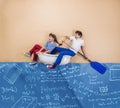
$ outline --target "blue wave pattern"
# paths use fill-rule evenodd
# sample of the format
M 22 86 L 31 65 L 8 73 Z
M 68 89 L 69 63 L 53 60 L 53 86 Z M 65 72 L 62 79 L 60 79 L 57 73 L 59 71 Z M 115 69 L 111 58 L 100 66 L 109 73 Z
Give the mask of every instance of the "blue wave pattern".
M 120 104 L 120 71 L 120 63 L 104 63 L 107 69 L 106 73 L 102 75 L 96 71 L 92 68 L 91 68 L 90 64 L 83 64 L 71 63 L 66 65 L 60 66 L 55 69 L 51 69 L 51 70 L 46 68 L 46 65 L 40 63 L 36 65 L 29 65 L 29 63 L 25 62 L 1 62 L 0 65 L 0 108 L 119 108 Z

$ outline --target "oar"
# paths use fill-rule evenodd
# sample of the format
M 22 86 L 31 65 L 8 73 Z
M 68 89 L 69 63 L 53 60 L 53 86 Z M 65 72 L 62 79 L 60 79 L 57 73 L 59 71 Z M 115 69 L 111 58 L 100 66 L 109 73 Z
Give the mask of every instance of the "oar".
M 76 52 L 80 55 L 89 62 L 90 62 L 91 67 L 95 69 L 97 71 L 102 74 L 104 74 L 106 70 L 107 70 L 105 66 L 104 66 L 100 63 L 96 61 L 92 61 L 86 57 L 86 56 L 79 52 Z M 62 43 L 64 43 L 69 47 L 74 50 L 76 50 L 70 46 L 70 45 L 65 42 Z

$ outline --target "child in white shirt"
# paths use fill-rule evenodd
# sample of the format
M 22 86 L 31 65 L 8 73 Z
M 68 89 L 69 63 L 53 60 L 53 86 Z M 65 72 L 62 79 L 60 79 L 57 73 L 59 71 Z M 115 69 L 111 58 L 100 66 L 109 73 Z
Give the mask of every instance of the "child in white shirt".
M 64 55 L 66 55 L 75 56 L 77 52 L 81 50 L 84 56 L 85 54 L 83 48 L 84 44 L 84 40 L 80 37 L 82 37 L 82 32 L 80 31 L 76 31 L 75 34 L 75 36 L 70 36 L 72 37 L 65 36 L 65 39 L 68 39 L 72 41 L 72 44 L 70 48 L 66 48 L 56 47 L 51 53 L 51 54 L 55 54 L 55 53 L 59 52 L 59 56 L 58 57 L 53 65 L 48 65 L 48 68 L 52 69 L 53 68 L 54 68 L 61 63 L 61 61 Z

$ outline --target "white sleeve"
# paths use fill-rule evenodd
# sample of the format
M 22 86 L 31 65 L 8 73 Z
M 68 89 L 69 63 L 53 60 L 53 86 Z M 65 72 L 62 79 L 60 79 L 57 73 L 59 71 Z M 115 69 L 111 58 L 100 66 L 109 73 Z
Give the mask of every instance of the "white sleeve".
M 74 40 L 74 36 L 70 36 L 70 39 L 71 41 Z

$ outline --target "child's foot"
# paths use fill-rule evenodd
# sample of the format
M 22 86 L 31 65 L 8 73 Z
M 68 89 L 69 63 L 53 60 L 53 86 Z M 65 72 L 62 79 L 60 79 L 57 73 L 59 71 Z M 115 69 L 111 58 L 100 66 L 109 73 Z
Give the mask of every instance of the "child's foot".
M 28 52 L 25 52 L 24 55 L 30 57 L 32 55 Z
M 57 66 L 51 65 L 47 65 L 47 68 L 52 69 L 53 69 Z
M 38 63 L 37 61 L 33 61 L 28 64 L 33 65 L 34 65 Z

